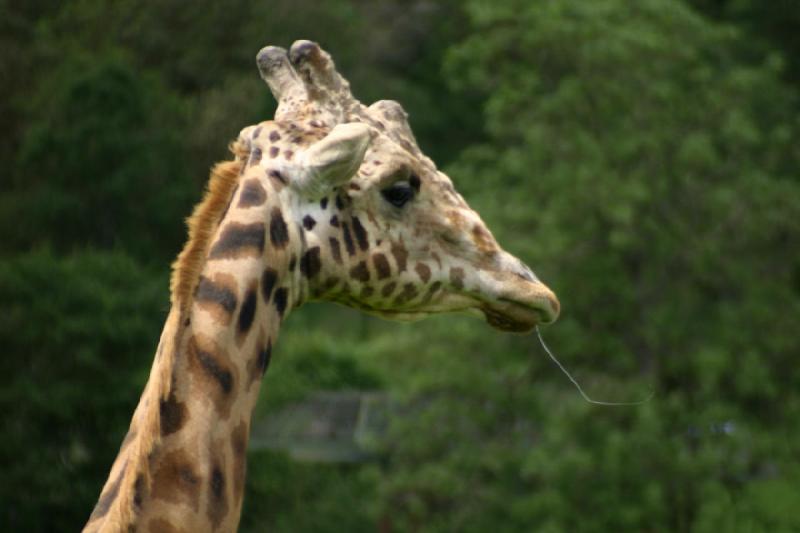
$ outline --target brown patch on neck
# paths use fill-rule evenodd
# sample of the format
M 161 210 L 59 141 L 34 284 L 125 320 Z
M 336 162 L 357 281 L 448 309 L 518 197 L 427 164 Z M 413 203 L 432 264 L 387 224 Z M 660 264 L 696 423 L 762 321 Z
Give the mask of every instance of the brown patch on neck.
M 186 504 L 198 512 L 200 507 L 200 501 L 203 480 L 199 470 L 199 465 L 193 462 L 187 453 L 183 450 L 175 450 L 165 455 L 161 460 L 158 467 L 153 476 L 153 490 L 150 496 L 156 500 L 161 500 L 176 504 Z
M 227 352 L 210 339 L 199 335 L 194 335 L 188 340 L 187 352 L 189 371 L 194 376 L 196 384 L 203 389 L 198 392 L 207 396 L 215 406 L 218 415 L 224 420 L 229 416 L 238 380 L 236 368 Z
M 228 513 L 229 508 L 228 499 L 228 485 L 229 481 L 226 477 L 222 465 L 224 464 L 221 457 L 215 457 L 212 461 L 210 475 L 208 482 L 208 486 L 206 510 L 209 519 L 214 529 L 218 528 Z
M 398 272 L 404 272 L 406 268 L 408 253 L 405 247 L 400 243 L 393 242 L 391 245 L 391 252 L 395 259 L 398 267 Z
M 247 422 L 243 419 L 239 425 L 235 428 L 231 436 L 231 444 L 233 460 L 233 469 L 232 478 L 233 486 L 234 504 L 238 507 L 241 503 L 243 495 L 246 471 L 246 452 L 249 432 Z
M 204 276 L 200 276 L 194 298 L 197 305 L 211 314 L 215 321 L 225 326 L 230 325 L 238 303 L 238 288 L 236 280 L 232 275 L 219 272 L 211 279 Z
M 154 518 L 149 521 L 148 524 L 149 531 L 161 533 L 183 533 L 184 529 L 179 529 L 167 520 L 160 518 Z
M 180 430 L 186 422 L 188 414 L 185 403 L 178 401 L 175 396 L 173 391 L 169 396 L 167 400 L 160 400 L 161 436 L 164 437 Z

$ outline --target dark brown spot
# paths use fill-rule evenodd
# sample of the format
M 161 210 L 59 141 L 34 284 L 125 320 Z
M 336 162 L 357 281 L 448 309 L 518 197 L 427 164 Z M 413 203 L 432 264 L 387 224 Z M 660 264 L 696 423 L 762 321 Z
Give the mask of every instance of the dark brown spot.
M 266 192 L 258 179 L 252 178 L 246 181 L 243 186 L 238 205 L 239 208 L 248 208 L 262 205 L 266 200 L 267 197 Z
M 176 432 L 182 428 L 186 420 L 187 410 L 185 403 L 177 401 L 173 390 L 166 400 L 160 400 L 159 409 L 160 407 L 160 416 L 161 436 L 164 437 Z
M 224 227 L 219 238 L 212 247 L 209 256 L 212 259 L 218 259 L 222 258 L 231 259 L 245 257 L 258 257 L 263 253 L 265 240 L 265 231 L 264 224 L 259 222 L 248 224 L 244 224 L 232 222 Z
M 227 514 L 228 510 L 228 504 L 226 496 L 226 482 L 224 474 L 219 464 L 214 464 L 211 470 L 209 481 L 209 487 L 207 509 L 209 519 L 215 529 L 219 526 Z
M 350 270 L 350 277 L 363 282 L 367 282 L 369 280 L 370 276 L 366 261 L 360 261 L 357 265 Z
M 393 293 L 397 286 L 396 282 L 393 281 L 388 283 L 383 287 L 381 291 L 381 295 L 384 297 L 388 297 Z
M 275 307 L 281 318 L 282 318 L 286 309 L 288 301 L 288 288 L 282 287 L 275 291 L 274 299 L 274 303 Z
M 334 227 L 339 227 L 340 225 L 339 220 L 337 215 L 333 215 L 330 219 L 330 225 Z
M 342 260 L 340 246 L 339 242 L 335 237 L 330 237 L 329 240 L 331 252 L 333 258 L 336 263 L 341 264 Z
M 399 273 L 405 271 L 407 263 L 408 253 L 404 246 L 400 244 L 396 243 L 392 243 L 391 248 L 391 252 L 397 264 Z
M 312 230 L 316 224 L 316 222 L 314 218 L 309 215 L 307 215 L 303 218 L 302 222 L 303 226 L 306 230 Z
M 187 349 L 188 353 L 190 371 L 195 377 L 194 384 L 202 390 L 202 394 L 211 399 L 223 417 L 227 417 L 229 412 L 234 381 L 234 368 L 227 353 L 211 341 L 201 340 L 195 335 L 190 338 Z
M 391 268 L 389 263 L 386 257 L 381 253 L 377 253 L 372 256 L 373 264 L 375 268 L 377 274 L 377 278 L 380 280 L 388 278 L 391 274 Z
M 151 533 L 186 533 L 186 530 L 178 528 L 171 523 L 165 519 L 161 518 L 154 518 L 148 521 L 148 527 L 147 531 Z
M 239 336 L 245 336 L 252 326 L 257 310 L 257 281 L 250 286 L 246 293 L 239 313 L 238 324 L 238 332 Z
M 195 295 L 195 301 L 200 308 L 210 313 L 216 321 L 226 325 L 230 324 L 234 312 L 238 303 L 236 292 L 236 280 L 232 275 L 223 273 L 217 273 L 212 280 L 203 276 L 200 279 Z
M 344 207 L 344 201 L 341 194 L 337 194 L 335 198 L 335 202 L 336 208 L 341 211 Z
M 325 282 L 320 285 L 316 294 L 317 296 L 330 294 L 339 284 L 339 279 L 335 277 L 329 277 Z
M 261 285 L 262 293 L 265 302 L 269 303 L 272 293 L 277 282 L 278 276 L 277 271 L 273 269 L 268 267 L 263 272 Z
M 233 492 L 236 505 L 241 499 L 243 494 L 246 468 L 246 451 L 248 436 L 248 427 L 246 422 L 242 421 L 234 430 L 231 435 L 231 445 L 233 460 L 232 476 L 233 478 Z
M 273 143 L 278 141 L 282 138 L 281 137 L 278 131 L 274 130 L 270 132 L 269 139 Z
M 273 159 L 277 157 L 279 154 L 279 147 L 275 146 L 271 146 L 269 150 L 269 157 Z
M 292 253 L 288 267 L 288 271 L 293 272 L 296 268 L 297 260 L 296 256 Z
M 366 299 L 373 295 L 374 291 L 374 288 L 370 286 L 365 286 L 361 288 L 360 298 L 362 299 Z
M 293 157 L 294 152 L 291 150 L 288 149 L 284 151 L 284 156 L 287 160 L 291 160 Z
M 287 226 L 283 218 L 281 211 L 278 207 L 275 207 L 271 213 L 270 232 L 270 238 L 272 243 L 276 248 L 281 249 L 285 248 L 289 239 Z
M 405 283 L 403 287 L 402 291 L 397 295 L 394 301 L 394 305 L 402 305 L 408 302 L 414 298 L 418 293 L 417 289 L 413 283 Z
M 450 269 L 450 281 L 451 285 L 457 289 L 463 289 L 464 270 L 460 267 L 455 267 Z
M 173 503 L 182 503 L 191 506 L 195 511 L 199 511 L 200 499 L 201 478 L 194 464 L 187 453 L 182 448 L 167 453 L 161 458 L 154 472 L 152 484 L 152 499 L 161 500 Z
M 223 393 L 228 394 L 232 391 L 232 376 L 231 372 L 222 366 L 212 353 L 197 349 L 195 356 L 205 372 L 216 381 Z
M 357 217 L 353 217 L 352 220 L 353 228 L 353 232 L 356 238 L 357 243 L 362 251 L 366 251 L 368 247 L 368 236 L 366 231 Z
M 355 182 L 351 182 L 348 187 L 351 190 L 356 191 L 360 191 L 361 189 L 361 187 L 356 183 Z
M 262 328 L 257 342 L 254 356 L 247 362 L 248 376 L 249 376 L 247 386 L 248 391 L 252 385 L 262 377 L 271 356 L 271 342 L 266 338 L 264 330 Z
M 134 485 L 134 489 L 133 502 L 136 509 L 141 509 L 144 500 L 146 495 L 147 488 L 145 485 L 145 480 L 143 474 L 137 474 L 136 480 Z
M 429 287 L 422 301 L 423 305 L 429 303 L 435 294 L 442 286 L 442 282 L 436 281 Z
M 302 274 L 308 278 L 312 278 L 318 274 L 321 268 L 320 248 L 317 246 L 306 251 L 301 260 L 300 268 Z
M 258 357 L 258 367 L 262 376 L 265 373 L 270 363 L 271 359 L 272 344 L 269 339 L 264 349 L 259 352 Z
M 345 244 L 346 249 L 349 255 L 352 256 L 356 253 L 355 246 L 353 242 L 348 224 L 346 222 L 342 222 L 342 227 L 343 237 Z
M 250 154 L 250 158 L 248 164 L 250 166 L 256 165 L 261 162 L 262 155 L 262 151 L 259 147 L 255 147 Z
M 431 271 L 429 267 L 424 263 L 418 262 L 415 266 L 415 270 L 418 275 L 423 282 L 426 283 L 428 282 L 431 276 Z
M 329 201 L 329 197 L 325 197 L 320 200 L 320 208 L 324 210 L 326 209 Z
M 258 138 L 262 130 L 262 128 L 263 127 L 259 126 L 253 131 L 252 138 L 253 139 L 254 139 Z

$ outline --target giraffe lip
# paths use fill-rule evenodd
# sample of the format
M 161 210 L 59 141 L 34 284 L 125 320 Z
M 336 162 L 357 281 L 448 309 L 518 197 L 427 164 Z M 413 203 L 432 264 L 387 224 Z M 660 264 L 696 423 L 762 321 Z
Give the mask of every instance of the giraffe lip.
M 481 308 L 488 324 L 497 329 L 505 332 L 526 333 L 534 329 L 536 325 L 547 321 L 543 319 L 542 312 L 535 307 L 505 298 L 501 298 L 492 305 L 487 305 Z

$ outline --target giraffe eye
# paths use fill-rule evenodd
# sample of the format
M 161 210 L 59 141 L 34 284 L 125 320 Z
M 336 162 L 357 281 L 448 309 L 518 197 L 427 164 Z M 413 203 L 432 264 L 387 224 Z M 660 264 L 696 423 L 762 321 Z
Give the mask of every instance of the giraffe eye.
M 396 207 L 401 208 L 413 198 L 417 190 L 407 181 L 399 181 L 386 188 L 381 191 L 383 198 L 388 202 Z

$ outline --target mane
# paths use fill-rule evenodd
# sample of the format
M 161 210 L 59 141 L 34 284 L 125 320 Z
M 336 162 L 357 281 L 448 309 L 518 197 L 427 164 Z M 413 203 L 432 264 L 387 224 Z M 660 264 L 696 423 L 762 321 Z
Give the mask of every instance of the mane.
M 237 140 L 228 147 L 235 156 L 235 160 L 217 163 L 212 170 L 205 194 L 201 202 L 196 205 L 187 222 L 189 238 L 183 249 L 173 263 L 170 287 L 172 306 L 178 305 L 184 312 L 191 301 L 191 294 L 197 284 L 210 244 L 211 239 L 231 199 L 248 156 L 250 149 L 241 141 Z
M 172 306 L 165 323 L 149 378 L 132 419 L 131 426 L 93 513 L 83 532 L 128 530 L 136 524 L 138 507 L 150 484 L 151 476 L 149 459 L 161 440 L 161 410 L 171 394 L 172 375 L 185 319 L 190 309 L 194 289 L 197 284 L 214 234 L 230 202 L 250 151 L 244 142 L 236 141 L 229 146 L 236 159 L 219 163 L 213 167 L 204 197 L 187 220 L 189 239 L 173 265 L 170 285 Z

